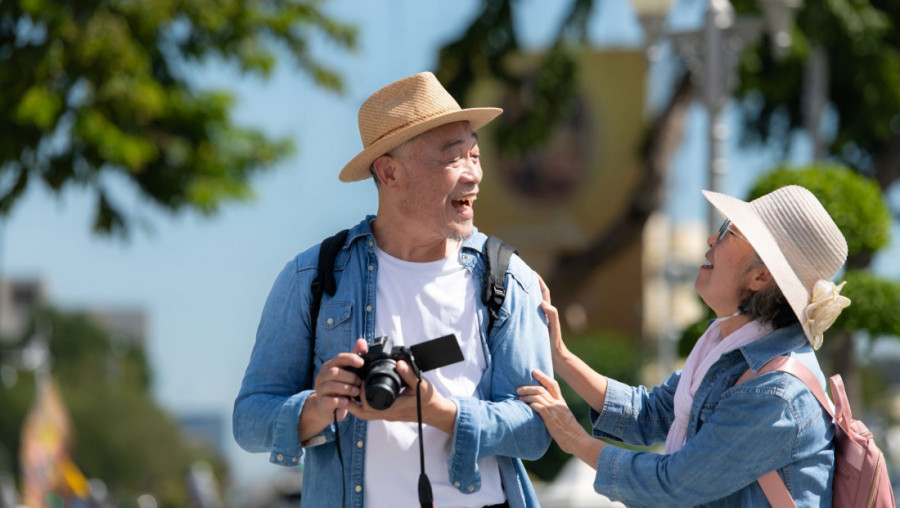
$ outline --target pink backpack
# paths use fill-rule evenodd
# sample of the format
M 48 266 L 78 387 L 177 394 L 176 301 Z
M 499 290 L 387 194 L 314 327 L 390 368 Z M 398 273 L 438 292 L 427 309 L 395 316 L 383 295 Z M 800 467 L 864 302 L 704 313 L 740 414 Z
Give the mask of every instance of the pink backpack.
M 756 374 L 749 370 L 738 380 L 737 384 L 766 372 L 777 370 L 789 373 L 803 381 L 829 415 L 833 418 L 837 427 L 835 435 L 835 470 L 833 482 L 833 506 L 839 508 L 855 508 L 859 507 L 896 508 L 891 484 L 887 472 L 884 455 L 875 443 L 872 434 L 861 420 L 853 420 L 851 410 L 840 375 L 835 375 L 830 378 L 831 392 L 835 400 L 834 410 L 813 373 L 795 358 L 780 356 L 765 364 Z M 778 472 L 774 470 L 762 476 L 758 481 L 771 505 L 776 508 L 796 506 Z

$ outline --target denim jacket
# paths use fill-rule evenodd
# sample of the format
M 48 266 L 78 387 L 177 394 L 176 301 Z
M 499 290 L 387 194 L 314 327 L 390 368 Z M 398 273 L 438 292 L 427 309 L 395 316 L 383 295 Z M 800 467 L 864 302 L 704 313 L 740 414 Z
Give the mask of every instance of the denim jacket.
M 233 433 L 238 444 L 250 452 L 269 452 L 271 462 L 287 466 L 304 465 L 302 507 L 341 507 L 343 480 L 348 507 L 363 507 L 367 422 L 348 415 L 338 426 L 344 465 L 342 471 L 336 450 L 334 424 L 302 445 L 298 434 L 299 415 L 311 391 L 309 367 L 310 343 L 310 284 L 316 273 L 319 248 L 318 244 L 290 261 L 277 278 L 264 307 L 253 350 L 233 412 Z M 548 449 L 550 437 L 540 417 L 516 397 L 515 389 L 520 385 L 537 384 L 530 372 L 536 367 L 548 373 L 552 370 L 547 326 L 540 304 L 542 297 L 537 276 L 517 255 L 512 257 L 506 275 L 506 298 L 489 337 L 486 333 L 489 312 L 476 294 L 480 337 L 486 357 L 486 370 L 478 385 L 479 397 L 454 397 L 458 409 L 448 464 L 450 482 L 465 494 L 481 488 L 481 477 L 475 461 L 483 456 L 497 456 L 503 488 L 512 507 L 540 506 L 520 459 L 536 460 Z M 375 324 L 377 261 L 369 217 L 351 229 L 346 242 L 335 260 L 336 295 L 324 295 L 319 314 L 313 367 L 317 373 L 323 363 L 339 353 L 350 351 L 358 337 L 373 340 Z M 460 248 L 460 262 L 480 281 L 486 272 L 486 263 L 481 251 L 487 236 L 476 231 Z M 397 478 L 415 488 L 417 478 Z
M 791 354 L 814 373 L 824 388 L 824 376 L 799 324 L 774 331 L 734 351 L 725 354 L 710 367 L 693 400 L 684 448 L 670 455 L 632 451 L 613 446 L 606 446 L 599 455 L 594 486 L 596 491 L 631 506 L 706 506 L 711 507 L 770 506 L 756 480 L 770 470 L 778 470 L 798 507 L 831 507 L 834 457 L 832 439 L 834 432 L 833 422 L 801 380 L 789 374 L 773 371 L 732 386 L 749 367 L 755 372 L 775 356 Z M 663 441 L 673 420 L 674 396 L 681 372 L 677 370 L 662 384 L 648 393 L 644 387 L 631 387 L 610 379 L 602 413 L 591 412 L 594 435 L 638 445 L 647 445 Z

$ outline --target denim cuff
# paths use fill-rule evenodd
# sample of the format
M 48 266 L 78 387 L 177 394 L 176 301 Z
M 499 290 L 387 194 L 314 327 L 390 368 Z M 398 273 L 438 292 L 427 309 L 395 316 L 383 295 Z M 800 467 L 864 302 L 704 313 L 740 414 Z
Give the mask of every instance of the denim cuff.
M 285 466 L 296 466 L 301 462 L 303 455 L 298 429 L 300 414 L 304 405 L 312 391 L 308 390 L 290 397 L 286 400 L 278 412 L 275 425 L 270 462 Z
M 603 409 L 599 414 L 592 407 L 590 414 L 592 425 L 593 436 L 621 441 L 628 422 L 635 409 L 630 404 L 631 387 L 609 377 Z
M 613 499 L 622 499 L 616 487 L 621 468 L 622 462 L 630 451 L 626 450 L 610 445 L 603 448 L 598 457 L 595 479 L 593 485 L 595 492 Z
M 477 465 L 480 435 L 478 427 L 475 422 L 475 414 L 473 410 L 477 407 L 477 400 L 470 398 L 452 398 L 457 406 L 457 417 L 454 426 L 454 434 L 448 459 L 449 479 L 455 488 L 466 494 L 479 491 L 481 487 L 482 481 Z

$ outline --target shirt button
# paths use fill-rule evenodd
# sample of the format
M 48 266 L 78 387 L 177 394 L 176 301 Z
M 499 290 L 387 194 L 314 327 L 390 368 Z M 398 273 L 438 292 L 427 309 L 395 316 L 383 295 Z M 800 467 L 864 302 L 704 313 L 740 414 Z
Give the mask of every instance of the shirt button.
M 358 448 L 362 448 L 364 445 L 363 441 L 361 440 L 357 442 L 357 446 Z
M 361 485 L 356 485 L 355 487 L 355 491 L 358 493 L 362 491 L 362 489 Z
M 293 457 L 292 459 L 292 463 L 296 463 L 298 462 L 298 458 L 297 457 Z
M 715 381 L 716 377 L 714 374 L 712 375 L 710 375 L 709 380 L 711 381 Z
M 374 269 L 374 265 L 369 265 L 368 268 L 369 271 L 373 271 Z
M 470 485 L 468 488 L 469 493 L 470 492 L 473 492 L 475 489 L 474 485 Z
M 281 461 L 283 460 L 283 456 L 282 454 L 278 454 L 277 456 L 276 454 L 276 460 L 280 462 Z
M 371 246 L 369 247 L 373 246 L 373 243 L 370 239 L 368 242 L 368 246 Z
M 372 307 L 371 305 L 367 305 L 366 308 L 366 312 L 370 312 L 372 311 Z
M 461 482 L 455 481 L 453 485 L 454 485 L 454 487 L 458 488 L 460 487 L 460 483 Z
M 332 325 L 334 321 L 333 318 L 328 318 L 327 321 L 326 321 L 328 325 Z

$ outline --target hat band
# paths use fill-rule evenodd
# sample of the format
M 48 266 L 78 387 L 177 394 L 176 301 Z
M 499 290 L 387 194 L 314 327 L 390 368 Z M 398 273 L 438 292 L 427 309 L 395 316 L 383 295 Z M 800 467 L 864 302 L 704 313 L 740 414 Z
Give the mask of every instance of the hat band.
M 451 112 L 459 111 L 459 109 L 447 108 L 446 109 L 436 112 L 424 117 L 417 118 L 416 121 L 404 124 L 384 133 L 365 146 L 366 149 L 378 142 L 403 130 L 431 119 L 445 114 Z

